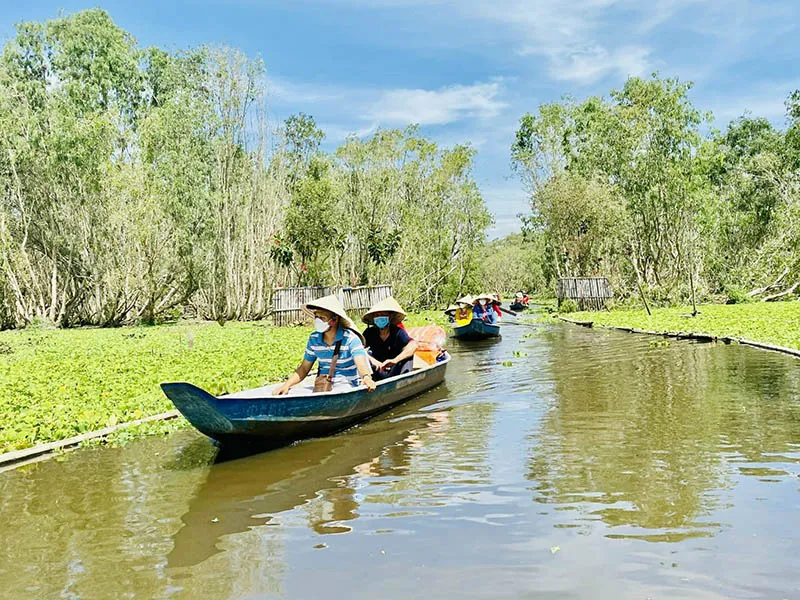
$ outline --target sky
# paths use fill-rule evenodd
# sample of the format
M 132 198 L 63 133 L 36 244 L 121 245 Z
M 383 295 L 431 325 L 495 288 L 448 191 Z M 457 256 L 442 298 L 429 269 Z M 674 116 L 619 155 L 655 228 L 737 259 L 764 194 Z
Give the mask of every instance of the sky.
M 525 193 L 509 167 L 509 150 L 520 116 L 567 95 L 579 99 L 621 88 L 628 75 L 649 76 L 652 72 L 695 82 L 690 96 L 697 109 L 714 112 L 714 126 L 721 129 L 746 112 L 769 119 L 777 126 L 784 126 L 784 100 L 792 90 L 800 89 L 800 2 L 796 0 L 349 0 L 140 0 L 134 1 L 0 0 L 0 38 L 10 38 L 18 21 L 48 19 L 98 5 L 108 11 L 118 25 L 133 34 L 142 46 L 156 45 L 174 50 L 209 43 L 233 46 L 264 60 L 267 72 L 271 115 L 277 121 L 300 111 L 312 115 L 326 133 L 325 149 L 332 150 L 349 134 L 368 135 L 378 129 L 418 123 L 424 135 L 445 146 L 469 142 L 477 151 L 474 176 L 495 219 L 490 238 L 520 230 L 519 214 L 529 211 Z

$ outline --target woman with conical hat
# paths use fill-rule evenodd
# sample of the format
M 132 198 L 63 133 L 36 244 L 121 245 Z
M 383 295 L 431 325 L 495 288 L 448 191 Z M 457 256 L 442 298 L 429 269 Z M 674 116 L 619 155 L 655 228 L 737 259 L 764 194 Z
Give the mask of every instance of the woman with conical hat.
M 474 300 L 471 296 L 466 295 L 457 300 L 456 303 L 459 307 L 455 315 L 456 326 L 461 326 L 469 324 L 473 317 L 473 310 L 472 308 Z
M 365 344 L 369 352 L 369 360 L 373 370 L 373 379 L 380 380 L 396 376 L 409 369 L 415 352 L 418 346 L 416 341 L 410 338 L 407 332 L 399 326 L 406 316 L 405 312 L 394 298 L 390 296 L 374 305 L 362 318 L 363 322 L 370 326 L 364 331 Z
M 338 298 L 332 294 L 305 304 L 305 310 L 313 315 L 315 331 L 310 335 L 302 362 L 283 385 L 277 388 L 273 393 L 280 396 L 289 393 L 308 393 L 313 391 L 313 386 L 297 384 L 304 382 L 315 362 L 318 362 L 318 374 L 329 375 L 333 391 L 347 391 L 363 383 L 369 391 L 373 391 L 375 386 L 366 351 L 362 342 L 361 334 L 357 331 L 353 322 L 347 315 Z M 336 360 L 333 374 L 329 372 L 335 354 Z
M 496 324 L 497 320 L 495 312 L 491 305 L 493 299 L 491 295 L 487 294 L 481 294 L 474 298 L 473 319 L 480 319 L 490 324 Z
M 448 319 L 450 323 L 455 323 L 455 313 L 459 310 L 459 306 L 455 304 L 451 304 L 444 310 L 444 314 L 447 315 Z

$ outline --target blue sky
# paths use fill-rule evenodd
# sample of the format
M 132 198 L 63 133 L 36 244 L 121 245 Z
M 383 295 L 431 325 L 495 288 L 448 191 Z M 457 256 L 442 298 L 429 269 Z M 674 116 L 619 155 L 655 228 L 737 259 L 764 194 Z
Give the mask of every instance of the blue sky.
M 492 237 L 520 229 L 516 215 L 527 210 L 525 195 L 509 169 L 509 149 L 519 116 L 566 94 L 581 98 L 620 87 L 628 75 L 647 75 L 654 71 L 695 82 L 691 97 L 698 108 L 713 111 L 717 128 L 748 110 L 783 126 L 783 101 L 792 90 L 800 88 L 800 2 L 760 0 L 567 0 L 298 0 L 283 2 L 260 0 L 139 0 L 135 2 L 58 0 L 3 0 L 0 9 L 0 36 L 13 36 L 13 24 L 23 20 L 43 20 L 97 5 L 105 9 L 143 45 L 157 45 L 173 49 L 209 43 L 232 45 L 265 60 L 271 92 L 271 113 L 276 120 L 300 111 L 313 115 L 327 133 L 326 146 L 333 148 L 349 133 L 367 134 L 378 128 L 420 123 L 424 134 L 445 145 L 468 141 L 479 151 L 474 175 L 496 220 Z

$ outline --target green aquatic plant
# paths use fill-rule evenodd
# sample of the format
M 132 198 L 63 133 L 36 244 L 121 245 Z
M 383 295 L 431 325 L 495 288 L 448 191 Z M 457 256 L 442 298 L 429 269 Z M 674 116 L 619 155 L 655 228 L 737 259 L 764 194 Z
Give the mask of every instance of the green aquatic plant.
M 608 312 L 584 312 L 571 315 L 572 319 L 591 321 L 597 326 L 627 327 L 662 333 L 667 332 L 687 332 L 702 333 L 720 337 L 742 338 L 800 350 L 800 302 L 756 302 L 740 304 L 709 304 L 700 306 L 700 313 L 694 317 L 686 315 L 691 312 L 691 307 L 681 306 L 670 308 L 654 309 L 649 317 L 644 310 L 619 310 Z

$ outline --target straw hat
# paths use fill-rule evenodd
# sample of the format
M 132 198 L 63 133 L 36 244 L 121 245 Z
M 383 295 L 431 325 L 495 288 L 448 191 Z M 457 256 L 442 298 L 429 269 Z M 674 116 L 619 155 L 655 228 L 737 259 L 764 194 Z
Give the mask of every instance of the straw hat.
M 405 312 L 399 304 L 393 297 L 390 296 L 385 299 L 376 303 L 370 309 L 362 318 L 362 321 L 367 324 L 373 324 L 375 314 L 381 312 L 388 312 L 393 313 L 390 318 L 391 319 L 391 323 L 396 324 L 400 322 L 405 318 L 406 314 Z
M 450 304 L 444 312 L 445 314 L 449 314 L 454 313 L 458 310 L 459 307 L 455 304 Z
M 474 298 L 474 302 L 476 302 L 482 299 L 484 299 L 488 301 L 486 302 L 491 302 L 495 299 L 490 295 L 485 293 L 479 295 Z
M 363 342 L 363 338 L 356 328 L 355 323 L 350 319 L 338 298 L 336 295 L 329 295 L 309 302 L 304 307 L 307 312 L 312 313 L 314 309 L 318 309 L 325 310 L 332 313 L 340 318 L 339 323 L 344 327 L 351 330 L 359 336 Z
M 466 295 L 456 301 L 457 304 L 465 304 L 471 306 L 473 305 L 474 301 L 474 300 L 470 295 Z

